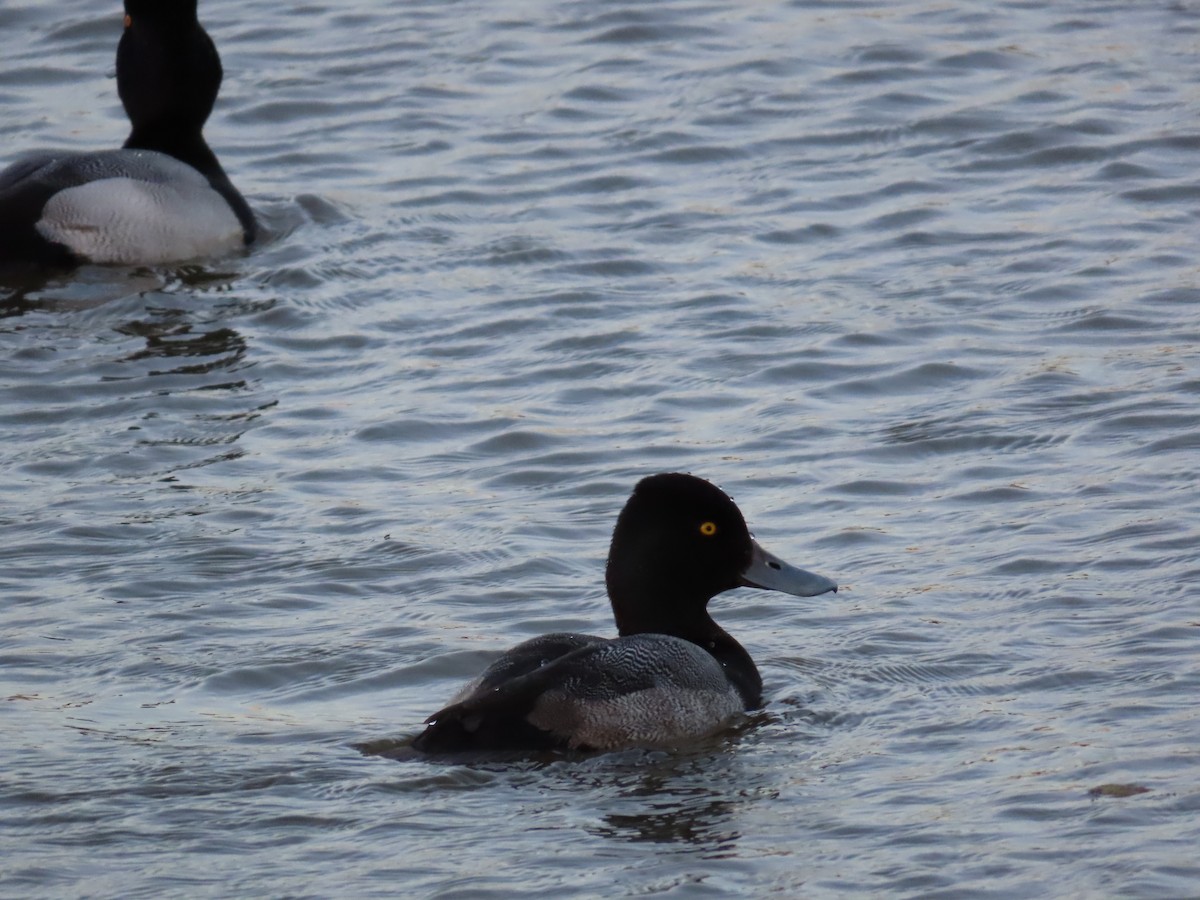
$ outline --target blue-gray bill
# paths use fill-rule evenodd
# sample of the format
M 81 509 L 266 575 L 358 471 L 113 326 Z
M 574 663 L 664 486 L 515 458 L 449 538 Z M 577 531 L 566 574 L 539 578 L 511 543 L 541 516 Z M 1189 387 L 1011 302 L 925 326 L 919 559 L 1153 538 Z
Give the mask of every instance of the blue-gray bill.
M 742 584 L 746 586 L 779 591 L 798 596 L 814 596 L 829 592 L 835 592 L 839 589 L 836 582 L 823 576 L 791 565 L 763 549 L 756 541 L 752 541 L 752 554 L 750 563 L 741 574 Z

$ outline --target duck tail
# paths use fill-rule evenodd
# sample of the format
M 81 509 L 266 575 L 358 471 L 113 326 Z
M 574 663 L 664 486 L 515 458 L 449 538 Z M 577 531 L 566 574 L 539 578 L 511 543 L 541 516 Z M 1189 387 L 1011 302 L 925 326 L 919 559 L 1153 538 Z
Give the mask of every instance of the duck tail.
M 478 751 L 547 750 L 562 746 L 561 740 L 554 735 L 532 725 L 522 716 L 506 716 L 471 710 L 468 703 L 451 705 L 428 718 L 425 730 L 412 741 L 412 748 L 418 752 L 433 755 Z

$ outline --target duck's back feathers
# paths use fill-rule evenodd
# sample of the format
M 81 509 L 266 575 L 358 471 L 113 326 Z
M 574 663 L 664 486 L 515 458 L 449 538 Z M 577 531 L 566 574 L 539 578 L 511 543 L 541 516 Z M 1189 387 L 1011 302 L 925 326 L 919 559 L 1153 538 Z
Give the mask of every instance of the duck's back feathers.
M 48 153 L 36 153 L 24 156 L 0 172 L 0 260 L 22 260 L 33 263 L 67 265 L 74 261 L 72 253 L 65 246 L 48 244 L 36 228 L 46 202 L 61 188 L 54 183 L 54 178 L 43 178 L 40 173 L 52 171 L 55 165 L 65 156 Z
M 485 669 L 482 673 L 459 690 L 448 705 L 453 705 L 491 692 L 504 683 L 537 670 L 567 654 L 587 645 L 606 642 L 605 638 L 578 633 L 550 633 L 529 639 L 511 648 Z
M 529 669 L 519 676 L 501 679 L 498 670 L 511 664 L 508 653 L 473 685 L 466 698 L 435 713 L 412 747 L 420 751 L 439 753 L 477 750 L 567 749 L 610 750 L 618 747 L 668 745 L 707 735 L 727 725 L 744 707 L 717 660 L 691 642 L 667 635 L 644 634 L 609 640 L 582 635 L 550 635 L 535 639 L 514 650 L 549 639 L 549 646 L 565 646 L 577 638 L 586 642 L 546 664 Z

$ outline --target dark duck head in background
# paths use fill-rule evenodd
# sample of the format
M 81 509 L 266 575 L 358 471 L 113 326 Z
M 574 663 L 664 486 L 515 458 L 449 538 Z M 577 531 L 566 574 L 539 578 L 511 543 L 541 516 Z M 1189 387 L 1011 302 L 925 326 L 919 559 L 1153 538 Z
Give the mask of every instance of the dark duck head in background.
M 82 263 L 142 265 L 165 264 L 224 254 L 252 243 L 257 225 L 248 204 L 231 182 L 201 133 L 216 100 L 223 75 L 219 53 L 197 18 L 197 0 L 125 0 L 124 30 L 117 49 L 117 89 L 131 124 L 131 133 L 121 149 L 83 153 L 37 153 L 25 156 L 0 173 L 0 262 L 66 266 Z

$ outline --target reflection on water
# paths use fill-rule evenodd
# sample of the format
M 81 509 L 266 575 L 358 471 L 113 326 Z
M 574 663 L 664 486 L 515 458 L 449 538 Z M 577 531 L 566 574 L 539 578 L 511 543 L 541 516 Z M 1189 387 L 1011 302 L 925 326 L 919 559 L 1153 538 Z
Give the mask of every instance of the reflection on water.
M 606 803 L 597 823 L 588 827 L 588 831 L 601 837 L 629 841 L 692 845 L 707 858 L 736 855 L 739 833 L 735 824 L 738 805 L 724 796 L 729 784 L 697 784 L 701 773 L 693 773 L 692 778 L 673 777 L 669 774 L 647 772 L 636 785 L 623 785 L 619 795 Z

